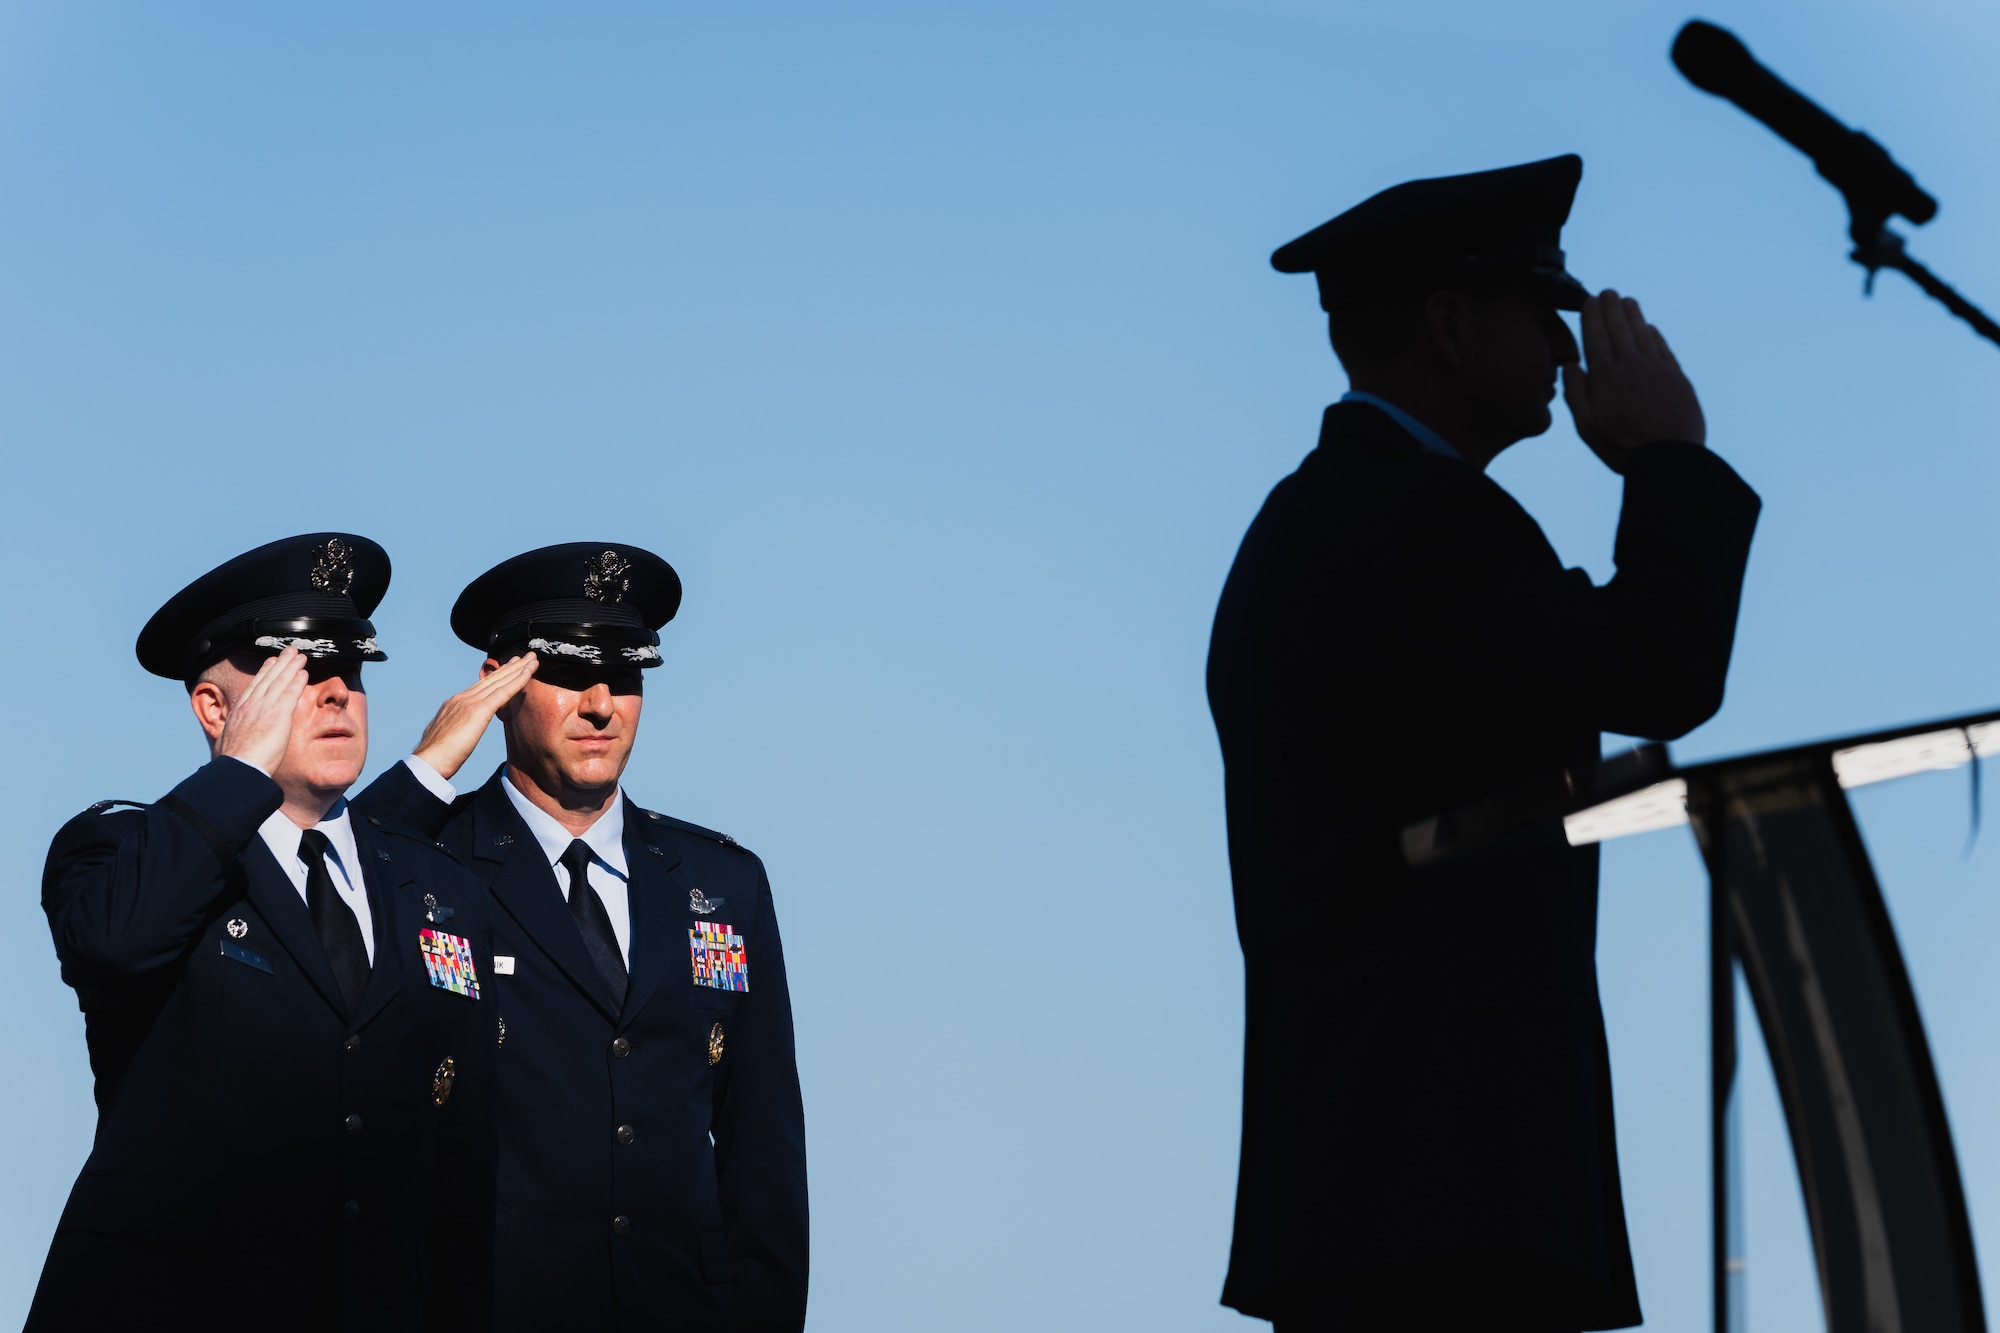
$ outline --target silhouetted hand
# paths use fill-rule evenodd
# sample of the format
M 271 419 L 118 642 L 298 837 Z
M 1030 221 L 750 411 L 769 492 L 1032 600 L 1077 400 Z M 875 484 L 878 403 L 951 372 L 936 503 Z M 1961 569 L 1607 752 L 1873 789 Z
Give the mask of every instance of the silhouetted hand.
M 216 753 L 241 759 L 269 775 L 275 774 L 287 751 L 298 704 L 309 682 L 306 661 L 295 648 L 288 648 L 263 663 L 241 696 L 232 702 L 216 745 Z
M 1645 321 L 1637 301 L 1607 288 L 1600 296 L 1586 299 L 1581 315 L 1582 347 L 1588 370 L 1574 364 L 1563 366 L 1564 395 L 1578 434 L 1608 468 L 1623 474 L 1637 450 L 1658 440 L 1705 444 L 1705 422 L 1695 391 L 1659 331 Z
M 415 754 L 449 781 L 468 760 L 499 709 L 523 689 L 538 667 L 538 656 L 529 652 L 482 676 L 473 686 L 447 699 L 423 733 Z

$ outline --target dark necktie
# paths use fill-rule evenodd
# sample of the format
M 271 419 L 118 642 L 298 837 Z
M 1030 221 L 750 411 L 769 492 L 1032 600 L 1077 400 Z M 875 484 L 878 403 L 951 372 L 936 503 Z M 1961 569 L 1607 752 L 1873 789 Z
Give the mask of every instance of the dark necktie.
M 569 876 L 568 904 L 591 960 L 608 985 L 613 996 L 622 1007 L 628 986 L 628 973 L 606 907 L 588 881 L 587 869 L 593 854 L 585 841 L 577 839 L 572 841 L 560 859 Z
M 350 1016 L 357 1012 L 369 978 L 370 964 L 357 917 L 335 889 L 326 861 L 329 840 L 323 832 L 315 829 L 302 831 L 298 856 L 307 868 L 306 897 L 310 916 Z

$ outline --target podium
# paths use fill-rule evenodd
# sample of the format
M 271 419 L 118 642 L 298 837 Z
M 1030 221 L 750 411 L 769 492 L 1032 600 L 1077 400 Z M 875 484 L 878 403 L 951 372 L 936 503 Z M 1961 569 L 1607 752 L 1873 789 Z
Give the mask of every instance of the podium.
M 1414 868 L 1471 855 L 1530 823 L 1560 817 L 1572 846 L 1691 824 L 1710 876 L 1711 1098 L 1714 1320 L 1715 1333 L 1744 1333 L 1744 1285 L 1735 1124 L 1737 1054 L 1736 971 L 1744 977 L 1771 1061 L 1802 1187 L 1829 1333 L 1983 1333 L 1987 1324 L 1959 1168 L 1928 1044 L 1892 924 L 1845 793 L 1849 788 L 1967 764 L 2000 752 L 2000 710 L 1679 767 L 1662 745 L 1646 745 L 1581 772 L 1567 771 L 1412 825 L 1403 832 L 1404 857 Z

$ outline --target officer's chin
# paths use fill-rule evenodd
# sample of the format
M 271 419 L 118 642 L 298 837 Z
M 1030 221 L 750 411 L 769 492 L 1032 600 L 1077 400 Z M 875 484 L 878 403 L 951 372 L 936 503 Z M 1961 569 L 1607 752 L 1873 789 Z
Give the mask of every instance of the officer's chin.
M 366 742 L 354 737 L 320 738 L 309 744 L 307 753 L 293 757 L 285 766 L 307 786 L 319 792 L 342 792 L 358 780 L 365 764 Z
M 563 775 L 566 785 L 575 790 L 586 792 L 599 792 L 616 786 L 622 773 L 623 756 L 605 755 L 569 763 Z
M 1511 433 L 1516 441 L 1540 436 L 1548 431 L 1553 423 L 1552 413 L 1547 402 L 1530 405 L 1524 405 L 1517 416 Z

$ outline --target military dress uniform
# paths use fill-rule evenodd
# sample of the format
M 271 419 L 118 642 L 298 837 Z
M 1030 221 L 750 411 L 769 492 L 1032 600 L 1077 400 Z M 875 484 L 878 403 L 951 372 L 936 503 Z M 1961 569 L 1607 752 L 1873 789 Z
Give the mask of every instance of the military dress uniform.
M 1626 472 L 1614 578 L 1603 587 L 1562 564 L 1536 523 L 1502 488 L 1403 412 L 1358 395 L 1326 410 L 1317 448 L 1272 492 L 1246 535 L 1219 601 L 1208 664 L 1208 692 L 1225 759 L 1228 834 L 1247 1006 L 1243 1132 L 1234 1238 L 1223 1301 L 1242 1312 L 1305 1328 L 1454 1327 L 1600 1329 L 1640 1322 L 1619 1180 L 1606 1043 L 1595 978 L 1598 849 L 1569 847 L 1556 820 L 1477 860 L 1417 874 L 1404 868 L 1397 835 L 1412 820 L 1599 756 L 1601 731 L 1665 739 L 1685 733 L 1719 708 L 1758 499 L 1721 459 L 1696 445 L 1661 441 L 1639 450 Z M 1320 272 L 1323 290 L 1350 276 L 1464 257 L 1542 279 L 1551 302 L 1572 307 L 1581 294 L 1555 243 L 1581 164 L 1570 158 L 1500 173 L 1423 183 L 1298 250 L 1279 251 L 1281 269 Z
M 26 1326 L 31 1330 L 178 1328 L 420 1329 L 484 1327 L 493 1162 L 489 1102 L 492 1017 L 486 895 L 465 869 L 423 835 L 337 809 L 311 833 L 288 824 L 278 784 L 250 763 L 219 756 L 151 805 L 105 801 L 69 822 L 51 844 L 42 896 L 65 981 L 79 994 L 100 1115 L 93 1148 L 63 1211 Z M 158 674 L 191 679 L 214 648 L 259 648 L 259 637 L 320 641 L 309 656 L 381 660 L 366 618 L 387 584 L 388 562 L 375 544 L 345 534 L 319 534 L 259 549 L 205 576 L 162 610 L 141 640 L 141 661 Z M 326 848 L 320 868 L 280 865 L 271 845 L 287 829 L 294 849 Z M 353 954 L 330 953 L 313 916 L 337 912 Z M 327 874 L 312 907 L 300 885 Z
M 557 825 L 514 790 L 503 768 L 473 794 L 456 795 L 418 760 L 390 769 L 357 803 L 427 830 L 468 863 L 493 897 L 497 967 L 496 1097 L 500 1155 L 495 1298 L 496 1328 L 799 1330 L 804 1324 L 808 1270 L 808 1212 L 803 1116 L 784 957 L 769 881 L 760 859 L 727 836 L 641 807 L 622 794 L 586 836 L 588 852 L 570 852 Z M 452 613 L 459 638 L 503 661 L 531 647 L 545 664 L 646 667 L 659 661 L 656 631 L 678 608 L 680 583 L 666 562 L 634 548 L 577 543 L 516 556 L 469 586 Z M 601 896 L 607 911 L 595 934 L 580 922 L 580 903 L 595 911 Z M 614 818 L 623 828 L 608 842 L 601 831 Z M 585 878 L 582 900 L 567 855 Z

